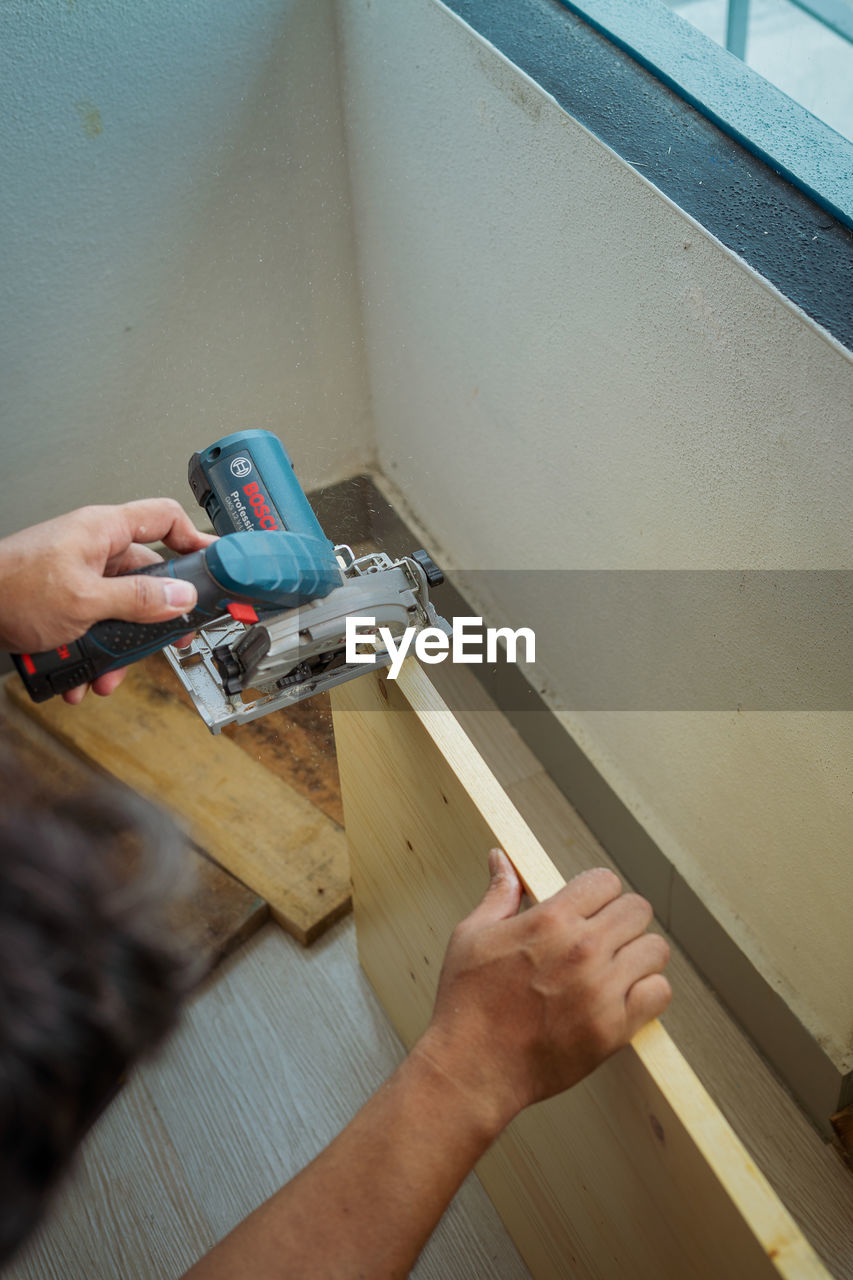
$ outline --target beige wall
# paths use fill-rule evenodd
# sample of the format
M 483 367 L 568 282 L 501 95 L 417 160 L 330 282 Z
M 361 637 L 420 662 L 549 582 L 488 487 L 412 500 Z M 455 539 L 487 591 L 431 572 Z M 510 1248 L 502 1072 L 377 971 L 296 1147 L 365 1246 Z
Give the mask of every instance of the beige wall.
M 4 6 L 0 91 L 3 168 L 0 195 L 4 243 L 0 291 L 0 420 L 4 477 L 0 535 L 81 503 L 166 493 L 194 506 L 185 480 L 188 456 L 228 431 L 261 426 L 280 433 L 306 485 L 336 479 L 362 467 L 369 454 L 368 402 L 359 324 L 331 0 L 195 0 L 177 5 L 58 4 L 48 0 L 12 0 Z
M 451 565 L 463 570 L 487 568 L 837 568 L 849 565 L 849 438 L 853 377 L 850 355 L 649 185 L 435 0 L 373 0 L 341 7 L 345 111 L 379 462 Z M 564 720 L 583 748 L 685 878 L 842 1068 L 853 1066 L 853 959 L 849 717 L 839 713 L 565 713 Z M 540 636 L 545 686 L 558 698 L 566 664 L 560 599 L 547 594 L 530 602 L 526 621 Z M 514 602 L 497 589 L 482 603 L 496 620 L 512 615 Z

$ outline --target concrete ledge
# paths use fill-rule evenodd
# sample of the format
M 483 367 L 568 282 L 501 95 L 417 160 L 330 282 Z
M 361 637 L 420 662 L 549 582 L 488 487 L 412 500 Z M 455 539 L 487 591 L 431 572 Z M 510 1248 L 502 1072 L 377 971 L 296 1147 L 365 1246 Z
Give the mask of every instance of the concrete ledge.
M 662 5 L 615 3 L 611 0 L 571 5 L 568 0 L 442 0 L 445 7 L 550 95 L 568 113 L 848 348 L 853 346 L 853 313 L 848 305 L 853 275 L 853 218 L 847 177 L 853 145 Z M 610 35 L 603 34 L 605 14 L 609 20 Z M 786 143 L 777 136 L 784 120 Z M 772 159 L 774 134 L 779 155 Z

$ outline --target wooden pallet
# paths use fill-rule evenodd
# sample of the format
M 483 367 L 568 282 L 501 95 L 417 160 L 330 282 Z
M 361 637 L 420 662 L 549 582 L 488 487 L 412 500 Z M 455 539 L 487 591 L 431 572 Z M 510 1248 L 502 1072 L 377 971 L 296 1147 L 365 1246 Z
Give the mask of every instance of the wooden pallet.
M 9 700 L 46 733 L 90 764 L 103 770 L 170 811 L 186 829 L 195 846 L 268 904 L 273 917 L 304 945 L 310 943 L 351 908 L 351 896 L 346 841 L 339 822 L 340 806 L 330 722 L 324 726 L 322 702 L 287 714 L 279 712 L 228 735 L 211 736 L 160 654 L 131 667 L 120 689 L 104 700 L 90 694 L 80 706 L 72 708 L 58 699 L 32 704 L 17 675 L 4 682 Z
M 269 906 L 262 897 L 236 880 L 187 841 L 182 852 L 189 871 L 186 883 L 191 888 L 175 901 L 171 916 L 175 929 L 202 959 L 201 972 L 208 970 L 232 952 L 256 932 L 269 917 Z M 97 784 L 100 774 L 83 760 L 71 753 L 6 699 L 0 699 L 0 743 L 4 753 L 30 780 L 37 800 L 47 803 L 73 795 L 84 794 Z
M 740 1280 L 827 1280 L 828 1272 L 661 1024 L 656 1021 L 578 1087 L 521 1115 L 482 1161 L 477 1171 L 534 1276 L 588 1280 L 659 1280 L 663 1277 Z M 361 962 L 399 1034 L 410 1046 L 428 1022 L 443 952 L 453 926 L 477 903 L 486 886 L 485 852 L 499 843 L 513 859 L 533 900 L 551 895 L 564 881 L 420 668 L 409 661 L 396 683 L 369 676 L 334 690 L 333 713 L 355 891 L 355 913 Z

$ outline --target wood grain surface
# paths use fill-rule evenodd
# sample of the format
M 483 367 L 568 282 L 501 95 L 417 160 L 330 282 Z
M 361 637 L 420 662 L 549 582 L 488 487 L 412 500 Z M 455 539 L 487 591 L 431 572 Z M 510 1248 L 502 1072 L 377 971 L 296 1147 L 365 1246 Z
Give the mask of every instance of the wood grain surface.
M 740 1027 L 671 937 L 655 923 L 652 927 L 668 938 L 672 956 L 666 973 L 675 994 L 663 1020 L 664 1025 L 779 1196 L 837 1280 L 853 1280 L 853 1175 L 830 1144 L 826 1143 Z M 607 866 L 618 872 L 606 852 L 552 780 L 542 771 L 507 787 L 507 794 L 566 880 L 593 866 Z
M 521 1114 L 477 1169 L 534 1277 L 571 1276 L 600 1280 L 656 1280 L 660 1277 L 812 1280 L 829 1274 L 660 1023 L 654 1023 L 574 1090 Z M 355 888 L 355 909 L 361 962 L 405 1044 L 412 1044 L 428 1021 L 443 951 L 453 926 L 480 898 L 487 884 L 486 851 L 495 843 L 507 850 L 534 901 L 550 895 L 565 882 L 417 665 L 409 661 L 396 683 L 369 676 L 337 689 L 331 698 Z
M 203 855 L 187 840 L 184 845 L 183 855 L 187 868 L 186 891 L 176 898 L 171 915 L 174 927 L 201 958 L 203 970 L 213 966 L 251 936 L 267 919 L 269 910 L 265 900 Z M 36 798 L 47 803 L 69 796 L 87 792 L 101 779 L 102 773 L 68 751 L 51 735 L 23 714 L 4 697 L 0 697 L 0 745 L 6 757 L 23 772 L 34 789 Z
M 56 698 L 40 704 L 32 703 L 17 676 L 6 680 L 7 693 L 16 706 L 68 748 L 170 811 L 187 829 L 192 840 L 222 867 L 268 902 L 275 919 L 306 945 L 351 907 L 346 841 L 338 824 L 282 777 L 282 759 L 263 747 L 263 736 L 233 738 L 210 735 L 197 713 L 186 704 L 176 678 L 163 680 L 163 669 L 169 670 L 161 654 L 130 667 L 122 687 L 105 700 L 89 695 L 81 705 L 73 708 Z M 303 751 L 302 790 L 308 787 L 307 753 Z
M 342 827 L 343 819 L 329 694 L 320 694 L 243 725 L 229 725 L 221 732 L 251 758 L 256 760 L 295 791 L 314 804 L 334 822 Z M 186 706 L 202 725 L 190 697 L 169 665 L 158 655 L 142 664 L 147 681 L 165 696 Z

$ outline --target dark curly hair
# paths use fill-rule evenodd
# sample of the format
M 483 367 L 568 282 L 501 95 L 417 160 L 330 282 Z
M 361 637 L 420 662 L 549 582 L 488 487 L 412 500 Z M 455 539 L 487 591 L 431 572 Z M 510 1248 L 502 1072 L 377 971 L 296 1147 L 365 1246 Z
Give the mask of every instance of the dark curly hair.
M 141 1053 L 157 1044 L 174 1024 L 183 997 L 200 976 L 199 968 L 169 927 L 170 905 L 186 864 L 181 837 L 167 817 L 124 789 L 112 788 L 47 804 L 15 766 L 0 760 L 0 1187 L 0 1266 L 37 1223 L 56 1180 L 125 1071 Z

